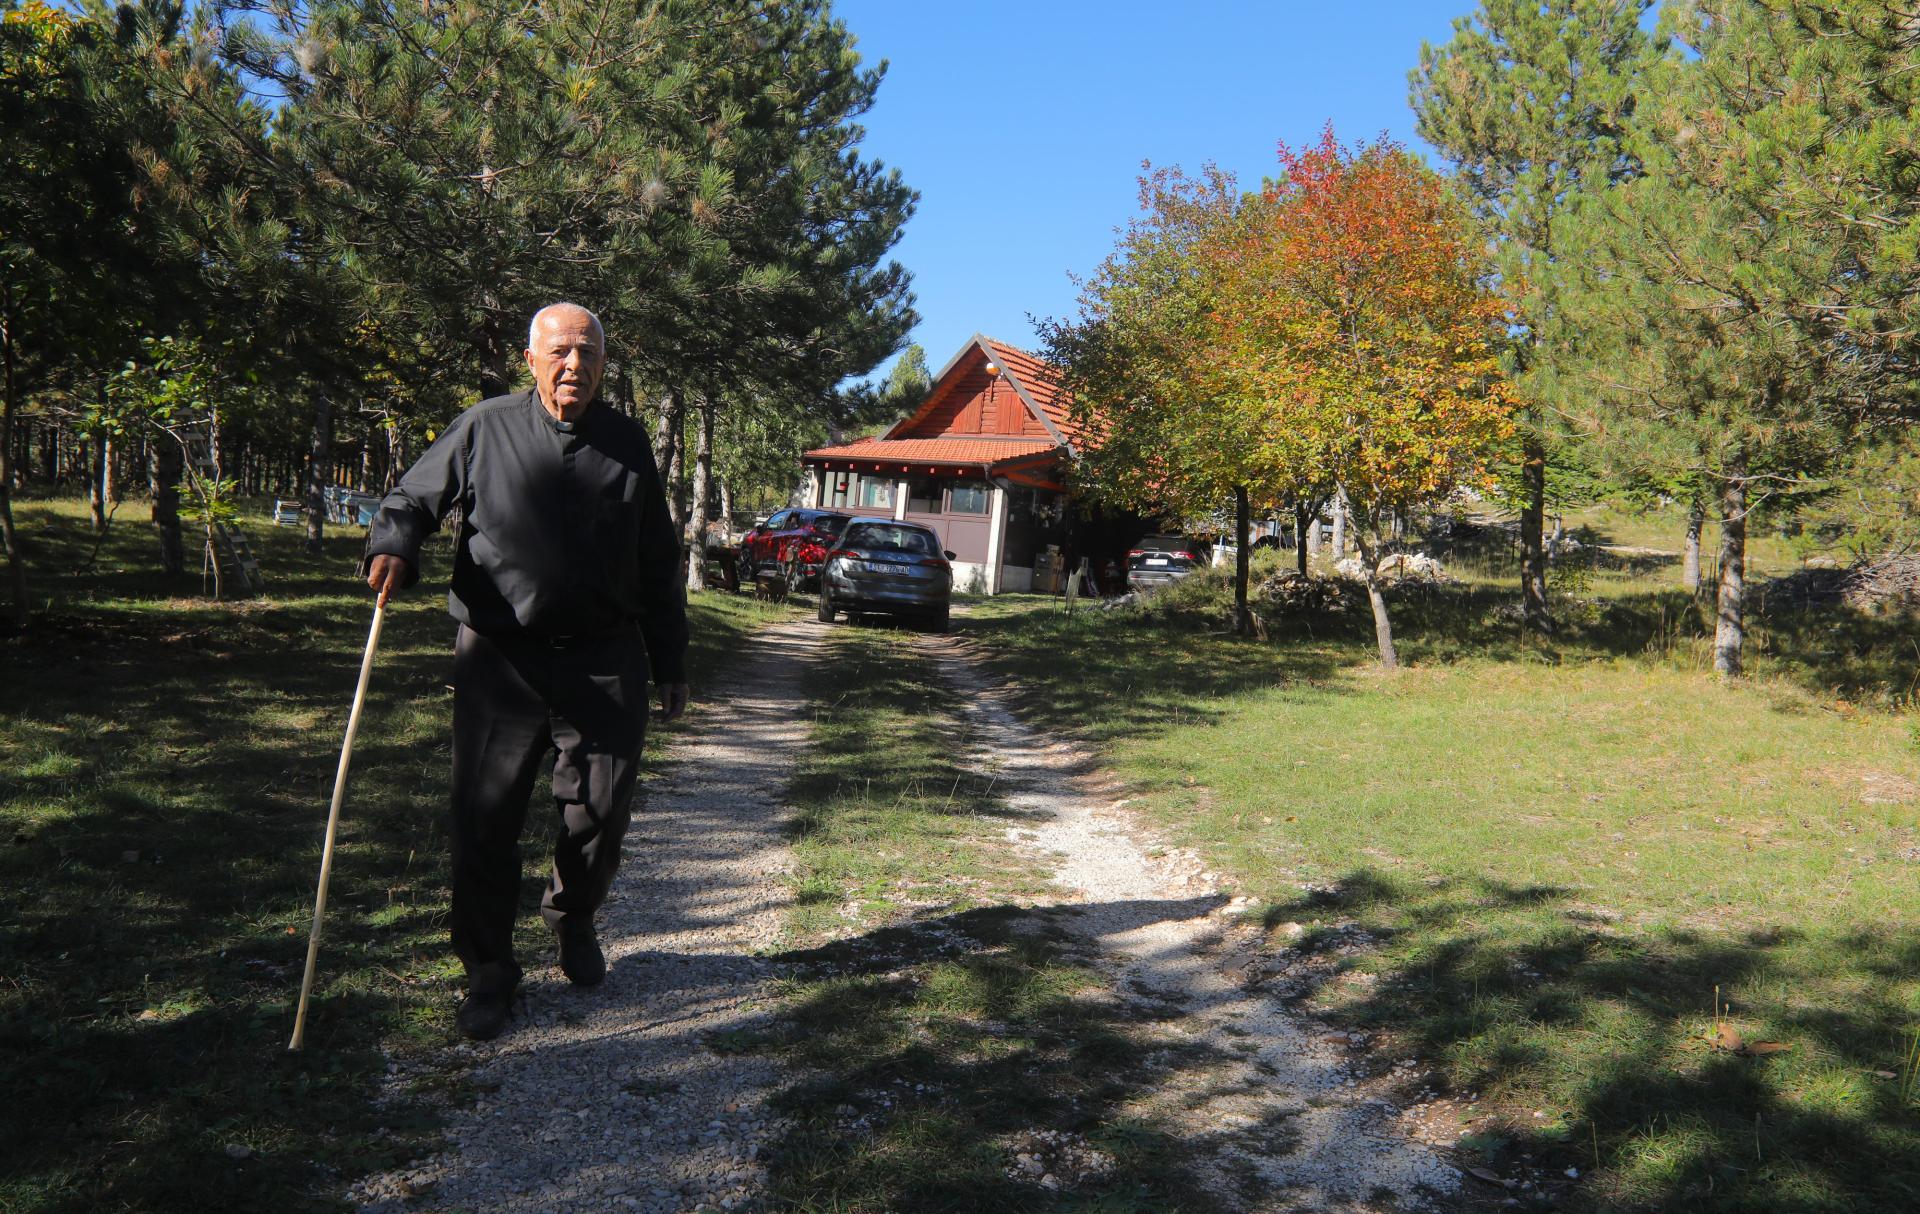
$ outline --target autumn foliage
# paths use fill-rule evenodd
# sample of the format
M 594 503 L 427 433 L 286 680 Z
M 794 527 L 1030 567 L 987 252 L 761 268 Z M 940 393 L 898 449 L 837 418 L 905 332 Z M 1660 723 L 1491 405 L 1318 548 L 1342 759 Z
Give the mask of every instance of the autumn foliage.
M 1221 386 L 1226 395 L 1263 417 L 1262 433 L 1272 462 L 1314 464 L 1345 489 L 1359 510 L 1402 510 L 1483 478 L 1492 445 L 1510 430 L 1511 402 L 1500 376 L 1495 345 L 1504 316 L 1503 303 L 1486 289 L 1480 241 L 1438 177 L 1390 142 L 1348 151 L 1328 131 L 1316 146 L 1298 151 L 1280 146 L 1281 177 L 1264 195 L 1244 235 L 1220 251 L 1231 305 L 1218 313 Z
M 1216 358 L 1218 392 L 1260 437 L 1260 463 L 1309 470 L 1347 492 L 1375 614 L 1383 663 L 1395 664 L 1391 632 L 1373 572 L 1383 525 L 1390 516 L 1487 478 L 1487 459 L 1511 429 L 1513 403 L 1498 366 L 1497 347 L 1505 317 L 1503 304 L 1488 288 L 1484 247 L 1469 221 L 1440 179 L 1392 142 L 1345 148 L 1328 129 L 1316 145 L 1299 150 L 1280 145 L 1280 176 L 1243 215 L 1238 233 L 1209 251 L 1219 264 Z

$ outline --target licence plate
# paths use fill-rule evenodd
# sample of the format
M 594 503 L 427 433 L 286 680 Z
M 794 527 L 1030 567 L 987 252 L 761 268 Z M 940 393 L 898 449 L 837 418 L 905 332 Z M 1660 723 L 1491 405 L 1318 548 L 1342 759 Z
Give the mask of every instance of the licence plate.
M 911 575 L 915 571 L 913 566 L 899 564 L 874 562 L 869 564 L 869 569 L 874 572 L 897 575 Z
M 1168 558 L 1147 558 L 1145 564 L 1151 566 L 1166 566 L 1169 562 Z

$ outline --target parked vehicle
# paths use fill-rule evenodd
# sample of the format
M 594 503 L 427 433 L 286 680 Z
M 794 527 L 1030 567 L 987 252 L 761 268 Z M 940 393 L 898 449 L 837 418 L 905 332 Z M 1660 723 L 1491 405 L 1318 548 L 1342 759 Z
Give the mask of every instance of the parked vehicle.
M 818 601 L 818 619 L 829 623 L 839 614 L 885 613 L 919 618 L 935 629 L 945 631 L 949 620 L 953 553 L 942 550 L 938 536 L 928 527 L 888 519 L 855 517 L 848 523 L 826 561 Z
M 1175 535 L 1151 535 L 1142 539 L 1127 555 L 1127 581 L 1129 589 L 1137 591 L 1161 587 L 1189 576 L 1206 565 L 1206 546 L 1198 541 Z
M 739 545 L 738 580 L 743 587 L 751 587 L 760 575 L 779 571 L 791 592 L 818 588 L 821 567 L 826 555 L 850 517 L 844 513 L 800 508 L 781 509 L 743 535 Z

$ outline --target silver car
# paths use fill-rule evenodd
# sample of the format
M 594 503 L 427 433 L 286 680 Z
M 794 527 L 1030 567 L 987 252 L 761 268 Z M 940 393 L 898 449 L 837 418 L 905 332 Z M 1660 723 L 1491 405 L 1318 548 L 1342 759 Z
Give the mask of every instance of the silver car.
M 887 613 L 918 618 L 937 630 L 946 630 L 949 617 L 953 553 L 942 550 L 937 534 L 925 526 L 876 517 L 856 517 L 849 521 L 825 561 L 818 603 L 818 620 L 829 623 L 839 614 Z

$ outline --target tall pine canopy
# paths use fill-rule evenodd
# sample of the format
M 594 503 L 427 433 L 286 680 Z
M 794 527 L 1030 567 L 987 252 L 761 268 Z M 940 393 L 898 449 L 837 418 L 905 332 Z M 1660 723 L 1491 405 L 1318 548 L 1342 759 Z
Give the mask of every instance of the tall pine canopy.
M 1559 374 L 1570 335 L 1565 329 L 1557 261 L 1566 255 L 1572 211 L 1582 195 L 1629 179 L 1638 169 L 1627 135 L 1642 74 L 1654 49 L 1640 22 L 1653 0 L 1485 0 L 1474 14 L 1456 20 L 1453 39 L 1439 47 L 1423 44 L 1419 67 L 1410 75 L 1419 133 L 1455 164 L 1457 180 L 1495 241 L 1497 273 L 1510 313 L 1511 338 L 1505 360 L 1523 408 L 1518 460 L 1524 621 L 1534 632 L 1550 632 L 1542 532 L 1549 463 L 1564 456 L 1565 440 L 1555 422 L 1567 388 Z

